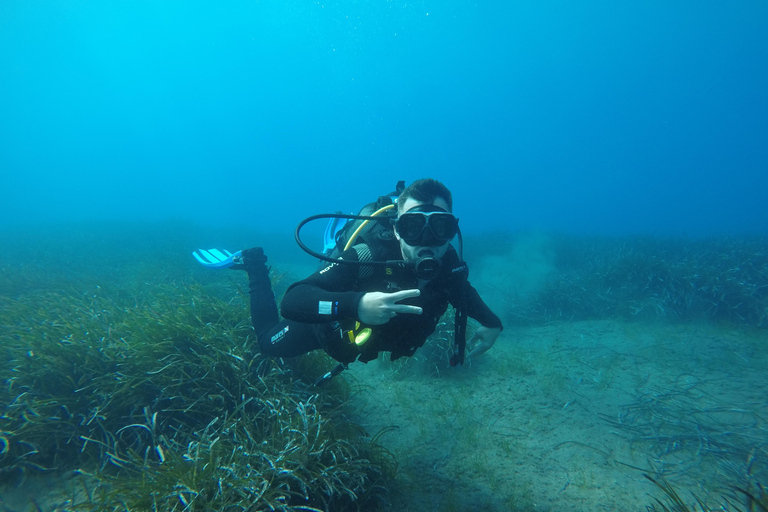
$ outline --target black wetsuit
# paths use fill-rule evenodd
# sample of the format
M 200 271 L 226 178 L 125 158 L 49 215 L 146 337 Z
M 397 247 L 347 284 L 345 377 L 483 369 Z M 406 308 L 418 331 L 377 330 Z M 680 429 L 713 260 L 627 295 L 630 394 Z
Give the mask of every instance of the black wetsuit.
M 359 356 L 360 361 L 366 362 L 376 358 L 380 351 L 390 351 L 392 359 L 412 355 L 434 331 L 450 302 L 454 307 L 463 303 L 467 315 L 487 327 L 502 328 L 502 322 L 488 307 L 466 279 L 466 267 L 451 246 L 442 259 L 440 275 L 420 286 L 413 269 L 388 270 L 382 266 L 361 266 L 339 263 L 331 263 L 308 277 L 290 286 L 281 302 L 281 311 L 285 320 L 279 321 L 265 265 L 260 271 L 249 270 L 252 319 L 262 353 L 279 357 L 291 357 L 321 348 L 337 360 L 347 363 Z M 366 292 L 392 292 L 420 288 L 420 296 L 398 302 L 418 306 L 424 310 L 421 315 L 399 314 L 383 325 L 371 326 L 372 333 L 370 339 L 358 348 L 344 333 L 355 328 L 359 301 Z M 341 254 L 341 259 L 362 261 L 403 260 L 397 240 L 377 242 L 372 248 L 365 244 L 359 244 Z

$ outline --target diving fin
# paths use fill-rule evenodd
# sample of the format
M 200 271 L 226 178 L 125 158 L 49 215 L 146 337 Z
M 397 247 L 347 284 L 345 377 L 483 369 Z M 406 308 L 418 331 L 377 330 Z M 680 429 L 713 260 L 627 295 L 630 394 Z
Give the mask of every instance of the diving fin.
M 216 269 L 223 268 L 228 268 L 242 263 L 242 257 L 241 250 L 231 254 L 228 250 L 221 250 L 215 249 L 204 250 L 200 249 L 199 252 L 193 252 L 192 254 L 198 262 L 208 268 Z

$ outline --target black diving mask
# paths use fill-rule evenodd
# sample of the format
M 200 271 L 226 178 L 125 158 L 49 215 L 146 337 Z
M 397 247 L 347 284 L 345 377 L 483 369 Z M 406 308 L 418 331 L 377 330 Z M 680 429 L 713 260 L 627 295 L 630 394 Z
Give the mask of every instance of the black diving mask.
M 395 222 L 395 227 L 401 239 L 411 246 L 417 247 L 440 246 L 452 240 L 458 232 L 458 219 L 453 215 L 443 210 L 435 211 L 415 211 L 423 207 L 417 207 L 399 216 Z

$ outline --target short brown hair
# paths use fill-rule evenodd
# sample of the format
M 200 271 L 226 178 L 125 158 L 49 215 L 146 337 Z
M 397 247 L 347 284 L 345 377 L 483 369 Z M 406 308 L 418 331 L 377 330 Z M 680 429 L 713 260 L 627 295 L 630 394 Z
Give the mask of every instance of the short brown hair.
M 426 178 L 415 181 L 403 190 L 398 199 L 398 206 L 404 204 L 409 197 L 421 202 L 432 204 L 438 198 L 443 198 L 446 202 L 448 206 L 448 211 L 452 213 L 452 195 L 448 188 L 442 183 L 437 180 L 430 178 Z

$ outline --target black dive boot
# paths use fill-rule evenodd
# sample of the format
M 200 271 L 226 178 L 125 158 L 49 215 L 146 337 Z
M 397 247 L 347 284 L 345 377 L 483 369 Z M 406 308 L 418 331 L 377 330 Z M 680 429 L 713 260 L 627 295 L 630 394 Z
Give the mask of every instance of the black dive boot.
M 262 267 L 266 268 L 265 265 L 267 258 L 263 251 L 263 248 L 259 247 L 254 247 L 256 248 L 245 249 L 241 251 L 241 261 L 240 259 L 241 266 L 240 268 L 251 274 L 251 271 L 260 271 Z

